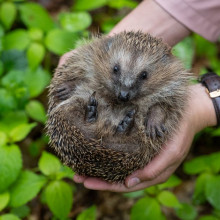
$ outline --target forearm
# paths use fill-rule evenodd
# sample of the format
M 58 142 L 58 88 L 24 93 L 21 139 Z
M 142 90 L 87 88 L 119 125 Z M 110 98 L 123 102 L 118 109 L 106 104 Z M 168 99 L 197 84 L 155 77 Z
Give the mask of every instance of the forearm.
M 163 9 L 156 3 L 152 0 L 145 0 L 139 4 L 136 8 L 114 27 L 110 33 L 110 35 L 126 30 L 127 31 L 132 30 L 136 31 L 140 30 L 151 34 L 154 36 L 162 38 L 166 42 L 171 46 L 175 45 L 177 43 L 190 34 L 190 30 L 189 30 L 183 25 L 176 20 L 171 16 Z

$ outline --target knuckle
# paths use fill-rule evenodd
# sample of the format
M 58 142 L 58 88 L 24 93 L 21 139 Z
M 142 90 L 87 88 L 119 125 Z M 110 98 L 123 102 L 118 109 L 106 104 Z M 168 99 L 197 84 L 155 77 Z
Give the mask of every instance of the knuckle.
M 145 173 L 145 177 L 149 180 L 152 180 L 156 178 L 158 176 L 158 172 L 157 172 L 154 170 L 149 170 Z

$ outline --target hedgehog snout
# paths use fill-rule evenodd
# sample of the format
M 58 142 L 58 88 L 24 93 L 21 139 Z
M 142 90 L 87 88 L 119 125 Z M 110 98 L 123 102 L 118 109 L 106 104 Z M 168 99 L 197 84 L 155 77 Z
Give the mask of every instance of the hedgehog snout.
M 130 97 L 130 95 L 129 91 L 123 90 L 122 89 L 119 93 L 118 98 L 120 101 L 125 102 L 129 101 Z

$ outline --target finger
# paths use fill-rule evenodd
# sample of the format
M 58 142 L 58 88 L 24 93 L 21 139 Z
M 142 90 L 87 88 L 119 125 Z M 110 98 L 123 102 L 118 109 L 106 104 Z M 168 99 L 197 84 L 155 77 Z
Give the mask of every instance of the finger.
M 176 164 L 176 167 L 180 164 L 185 157 L 190 147 L 193 137 L 192 133 L 188 134 L 188 132 L 181 132 L 183 133 L 178 132 L 173 139 L 167 142 L 163 147 L 158 155 L 146 166 L 142 169 L 135 172 L 126 179 L 125 183 L 127 187 L 131 187 L 140 182 L 147 180 L 152 180 L 156 178 L 168 168 L 175 164 Z
M 84 182 L 84 186 L 89 189 L 96 190 L 106 191 L 119 192 L 126 192 L 128 190 L 126 186 L 125 188 L 125 185 L 121 183 L 110 183 L 106 181 L 104 181 L 98 178 L 94 178 L 90 177 L 92 178 L 87 178 Z
M 72 52 L 71 51 L 69 52 L 64 54 L 60 59 L 58 65 L 59 66 L 63 65 L 68 58 L 70 57 Z
M 73 178 L 74 182 L 79 183 L 83 183 L 87 177 L 78 175 L 79 174 L 75 174 Z

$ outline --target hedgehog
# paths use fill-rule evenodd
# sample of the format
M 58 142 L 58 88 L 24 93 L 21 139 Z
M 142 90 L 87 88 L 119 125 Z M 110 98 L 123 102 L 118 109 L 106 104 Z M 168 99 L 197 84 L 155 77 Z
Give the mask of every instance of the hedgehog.
M 65 165 L 69 166 L 78 174 L 84 176 L 97 177 L 110 182 L 124 182 L 125 178 L 137 169 L 141 169 L 153 159 L 160 151 L 164 143 L 174 135 L 182 118 L 186 112 L 187 101 L 189 96 L 188 91 L 192 74 L 185 70 L 181 62 L 172 55 L 170 47 L 161 40 L 143 32 L 126 31 L 110 36 L 100 36 L 95 38 L 90 42 L 71 52 L 70 56 L 63 65 L 57 68 L 49 87 L 49 100 L 47 130 L 50 140 L 50 144 Z

